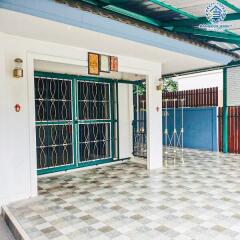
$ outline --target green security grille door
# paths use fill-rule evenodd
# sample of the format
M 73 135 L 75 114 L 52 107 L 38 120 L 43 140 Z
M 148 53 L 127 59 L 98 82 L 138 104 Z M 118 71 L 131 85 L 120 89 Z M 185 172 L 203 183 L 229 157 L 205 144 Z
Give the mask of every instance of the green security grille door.
M 43 169 L 65 165 L 64 166 L 73 164 L 73 152 L 72 129 L 72 108 L 73 104 L 72 93 L 72 88 L 71 81 L 59 79 L 35 77 L 35 103 L 37 148 L 37 169 Z
M 115 145 L 114 133 L 116 126 L 116 120 L 114 120 L 114 107 L 113 109 L 114 100 L 113 87 L 111 81 L 105 82 L 94 78 L 90 78 L 61 74 L 57 74 L 41 72 L 35 72 L 35 106 L 36 124 L 37 164 L 38 174 L 42 174 L 70 169 L 112 161 L 114 157 Z
M 111 150 L 111 115 L 110 108 L 111 104 L 110 99 L 110 83 L 100 83 L 94 82 L 78 81 L 78 113 L 79 145 L 79 158 L 80 162 L 98 159 L 108 159 L 112 157 Z

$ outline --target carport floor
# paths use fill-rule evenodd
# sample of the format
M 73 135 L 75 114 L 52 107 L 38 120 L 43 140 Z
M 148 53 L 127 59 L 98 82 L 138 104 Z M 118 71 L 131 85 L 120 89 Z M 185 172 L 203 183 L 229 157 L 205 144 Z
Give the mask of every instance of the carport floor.
M 236 155 L 228 155 L 206 152 L 187 150 L 184 154 L 184 162 L 168 160 L 168 164 L 160 170 L 149 173 L 144 165 L 133 162 L 127 162 L 120 164 L 108 166 L 103 166 L 99 168 L 69 173 L 39 179 L 39 190 L 40 196 L 26 201 L 22 201 L 9 205 L 8 209 L 28 235 L 31 240 L 43 240 L 52 239 L 57 240 L 112 239 L 116 240 L 131 239 L 147 240 L 157 239 L 162 240 L 173 239 L 177 240 L 204 239 L 208 240 L 212 239 L 217 240 L 240 239 L 240 157 Z

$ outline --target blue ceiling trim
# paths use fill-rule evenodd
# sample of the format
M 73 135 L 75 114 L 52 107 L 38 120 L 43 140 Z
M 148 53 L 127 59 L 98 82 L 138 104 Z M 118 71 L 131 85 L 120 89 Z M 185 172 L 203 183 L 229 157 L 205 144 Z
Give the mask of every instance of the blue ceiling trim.
M 0 0 L 0 8 L 3 8 L 27 14 L 78 27 L 109 35 L 125 39 L 144 44 L 190 56 L 207 60 L 222 64 L 228 64 L 233 58 L 224 54 L 193 45 L 189 43 L 181 41 L 155 33 L 133 26 L 100 16 L 75 8 L 70 7 L 66 5 L 57 3 L 51 0 Z

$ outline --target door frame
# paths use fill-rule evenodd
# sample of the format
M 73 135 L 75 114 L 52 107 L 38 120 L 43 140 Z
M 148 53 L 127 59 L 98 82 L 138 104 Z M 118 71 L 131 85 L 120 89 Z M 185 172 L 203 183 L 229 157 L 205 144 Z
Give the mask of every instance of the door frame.
M 85 50 L 75 53 L 75 50 L 71 53 L 62 52 L 62 46 L 49 50 L 49 47 L 46 52 L 43 47 L 37 51 L 36 50 L 28 49 L 26 53 L 26 67 L 27 95 L 26 109 L 28 117 L 28 120 L 26 124 L 27 130 L 28 141 L 27 152 L 28 152 L 26 157 L 29 164 L 29 173 L 27 177 L 29 182 L 28 187 L 28 197 L 34 197 L 38 195 L 38 184 L 37 167 L 36 144 L 36 138 L 35 115 L 35 107 L 34 80 L 35 61 L 47 61 L 55 63 L 70 64 L 76 66 L 83 67 L 87 68 L 88 64 L 86 56 L 87 50 Z M 120 59 L 124 63 L 119 66 L 119 72 L 125 72 L 133 74 L 139 74 L 144 75 L 147 79 L 152 77 L 153 69 L 158 69 L 157 73 L 161 75 L 161 67 L 159 67 L 159 64 L 150 64 L 150 66 L 145 64 L 145 61 L 141 61 L 134 59 L 134 63 L 131 58 L 125 58 L 120 55 Z M 133 82 L 126 80 L 118 80 L 119 83 L 133 84 Z M 114 162 L 126 160 L 118 158 Z M 136 67 L 136 63 L 140 67 Z M 120 147 L 118 151 L 121 151 Z

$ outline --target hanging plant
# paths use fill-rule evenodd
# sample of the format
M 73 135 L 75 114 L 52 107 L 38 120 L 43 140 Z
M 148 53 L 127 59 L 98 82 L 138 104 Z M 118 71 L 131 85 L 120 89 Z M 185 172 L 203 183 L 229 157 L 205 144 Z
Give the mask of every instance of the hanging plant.
M 174 80 L 170 78 L 166 79 L 164 79 L 163 86 L 163 92 L 174 92 L 178 91 L 178 85 L 177 81 Z

